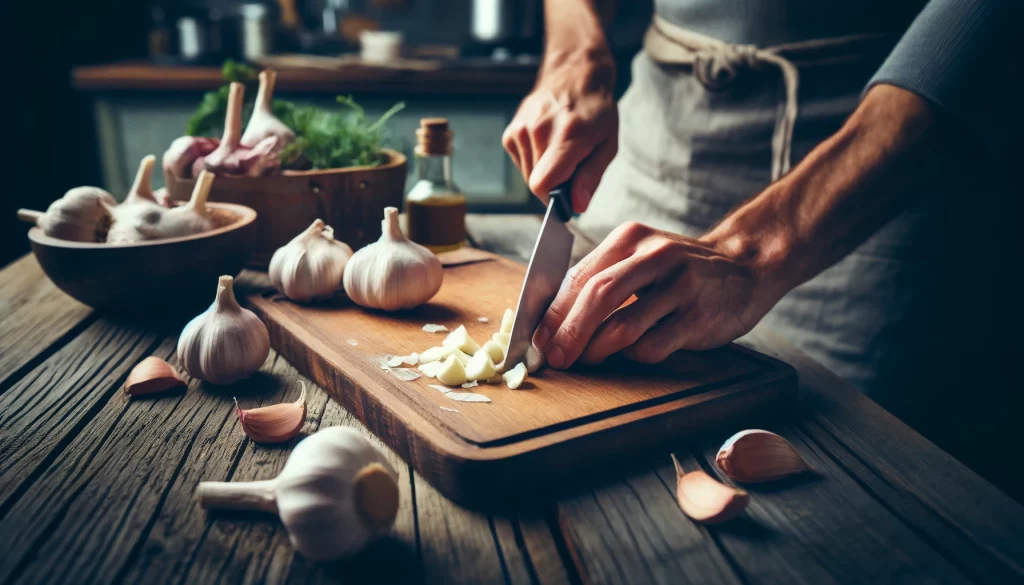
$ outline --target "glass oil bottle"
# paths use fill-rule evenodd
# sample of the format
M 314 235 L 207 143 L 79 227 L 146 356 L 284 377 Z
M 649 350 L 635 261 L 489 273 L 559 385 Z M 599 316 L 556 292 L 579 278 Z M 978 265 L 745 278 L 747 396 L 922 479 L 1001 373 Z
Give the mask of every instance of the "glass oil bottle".
M 415 153 L 418 180 L 406 196 L 405 209 L 409 238 L 436 253 L 458 249 L 466 244 L 466 197 L 452 181 L 452 163 L 451 134 L 447 118 L 423 118 L 416 132 L 417 142 Z

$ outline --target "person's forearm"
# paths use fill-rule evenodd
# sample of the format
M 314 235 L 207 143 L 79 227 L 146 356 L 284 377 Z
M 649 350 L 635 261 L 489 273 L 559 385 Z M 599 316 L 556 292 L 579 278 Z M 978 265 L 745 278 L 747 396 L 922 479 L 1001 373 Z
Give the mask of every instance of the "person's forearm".
M 545 33 L 545 61 L 556 60 L 567 54 L 589 53 L 603 56 L 609 52 L 602 22 L 607 22 L 614 11 L 616 0 L 545 0 L 544 5 Z
M 762 276 L 769 295 L 779 296 L 840 260 L 907 207 L 923 188 L 943 172 L 942 160 L 957 147 L 958 129 L 919 96 L 890 85 L 879 85 L 870 90 L 858 108 L 839 131 L 812 151 L 792 172 L 729 215 L 701 240 L 732 256 L 745 260 Z

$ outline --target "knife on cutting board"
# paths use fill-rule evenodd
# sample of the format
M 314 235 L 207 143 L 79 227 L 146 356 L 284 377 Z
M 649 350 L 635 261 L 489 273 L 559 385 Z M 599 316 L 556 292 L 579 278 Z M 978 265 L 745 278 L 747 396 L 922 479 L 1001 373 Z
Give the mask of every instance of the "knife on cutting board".
M 547 210 L 530 260 L 518 302 L 508 348 L 504 362 L 507 369 L 523 361 L 531 344 L 534 333 L 543 316 L 556 296 L 569 267 L 574 239 L 566 224 L 572 216 L 571 194 L 571 182 L 566 182 L 556 187 L 550 192 Z

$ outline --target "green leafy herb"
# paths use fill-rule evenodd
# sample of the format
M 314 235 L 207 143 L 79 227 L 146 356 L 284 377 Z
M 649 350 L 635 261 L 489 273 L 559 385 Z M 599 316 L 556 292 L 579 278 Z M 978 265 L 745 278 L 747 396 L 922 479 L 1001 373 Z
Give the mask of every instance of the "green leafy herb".
M 272 100 L 272 110 L 275 116 L 296 133 L 296 140 L 283 149 L 280 156 L 286 167 L 292 164 L 302 164 L 317 169 L 340 168 L 354 166 L 374 166 L 382 162 L 381 145 L 385 135 L 385 123 L 404 107 L 403 103 L 396 104 L 375 121 L 370 121 L 365 112 L 351 97 L 338 96 L 337 101 L 344 109 L 335 111 L 279 100 Z M 245 83 L 247 100 L 243 108 L 243 119 L 247 119 L 251 114 L 258 83 L 258 72 L 251 67 L 229 60 L 223 65 L 222 74 L 226 84 L 217 90 L 206 93 L 186 127 L 186 135 L 220 135 L 226 114 L 230 82 Z

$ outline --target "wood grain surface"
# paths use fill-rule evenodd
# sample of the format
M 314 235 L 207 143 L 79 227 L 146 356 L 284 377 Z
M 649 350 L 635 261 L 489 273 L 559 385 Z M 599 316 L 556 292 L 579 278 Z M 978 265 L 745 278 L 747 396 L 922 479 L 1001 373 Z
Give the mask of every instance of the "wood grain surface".
M 412 310 L 392 313 L 365 310 L 340 297 L 327 304 L 307 305 L 294 303 L 275 293 L 252 295 L 248 301 L 270 328 L 273 346 L 300 370 L 334 391 L 330 393 L 449 497 L 468 505 L 502 505 L 522 490 L 544 484 L 552 477 L 564 477 L 609 457 L 608 445 L 615 445 L 615 454 L 625 459 L 670 437 L 692 434 L 772 405 L 795 387 L 795 373 L 784 364 L 734 346 L 706 352 L 679 352 L 660 365 L 650 366 L 616 359 L 597 366 L 566 371 L 542 370 L 515 392 L 502 385 L 480 385 L 471 390 L 491 398 L 490 403 L 460 403 L 429 386 L 438 382 L 425 376 L 409 383 L 378 366 L 381 358 L 423 351 L 442 342 L 446 334 L 423 332 L 423 324 L 444 324 L 451 330 L 461 325 L 481 344 L 497 331 L 504 309 L 515 305 L 525 271 L 520 264 L 492 255 L 487 260 L 468 264 L 448 261 L 441 290 L 430 302 Z
M 700 468 L 720 478 L 710 457 L 739 426 L 710 430 L 694 440 L 667 439 L 655 453 L 627 465 L 611 464 L 580 475 L 577 487 L 558 497 L 533 492 L 515 510 L 497 514 L 466 510 L 439 493 L 389 449 L 385 451 L 400 472 L 401 509 L 393 532 L 352 560 L 330 563 L 312 563 L 293 552 L 280 522 L 264 514 L 205 514 L 193 500 L 198 481 L 272 478 L 279 473 L 293 445 L 268 446 L 251 443 L 240 430 L 230 397 L 249 407 L 293 399 L 306 383 L 310 402 L 303 435 L 327 426 L 346 425 L 365 430 L 357 418 L 273 351 L 257 376 L 226 388 L 190 381 L 187 391 L 127 402 L 119 390 L 132 365 L 149 354 L 174 359 L 174 344 L 182 323 L 143 325 L 93 313 L 61 294 L 45 278 L 29 256 L 0 271 L 0 329 L 2 336 L 0 399 L 0 583 L 60 584 L 367 583 L 550 585 L 616 584 L 973 583 L 999 585 L 1024 582 L 1024 508 L 770 331 L 758 328 L 741 343 L 789 362 L 799 371 L 799 398 L 789 418 L 770 415 L 751 423 L 785 435 L 814 466 L 813 474 L 773 484 L 743 486 L 753 494 L 749 509 L 734 521 L 709 528 L 689 521 L 675 505 L 670 451 L 689 469 Z M 238 285 L 265 286 L 266 275 L 248 272 Z M 523 218 L 508 233 L 525 234 L 536 218 Z

